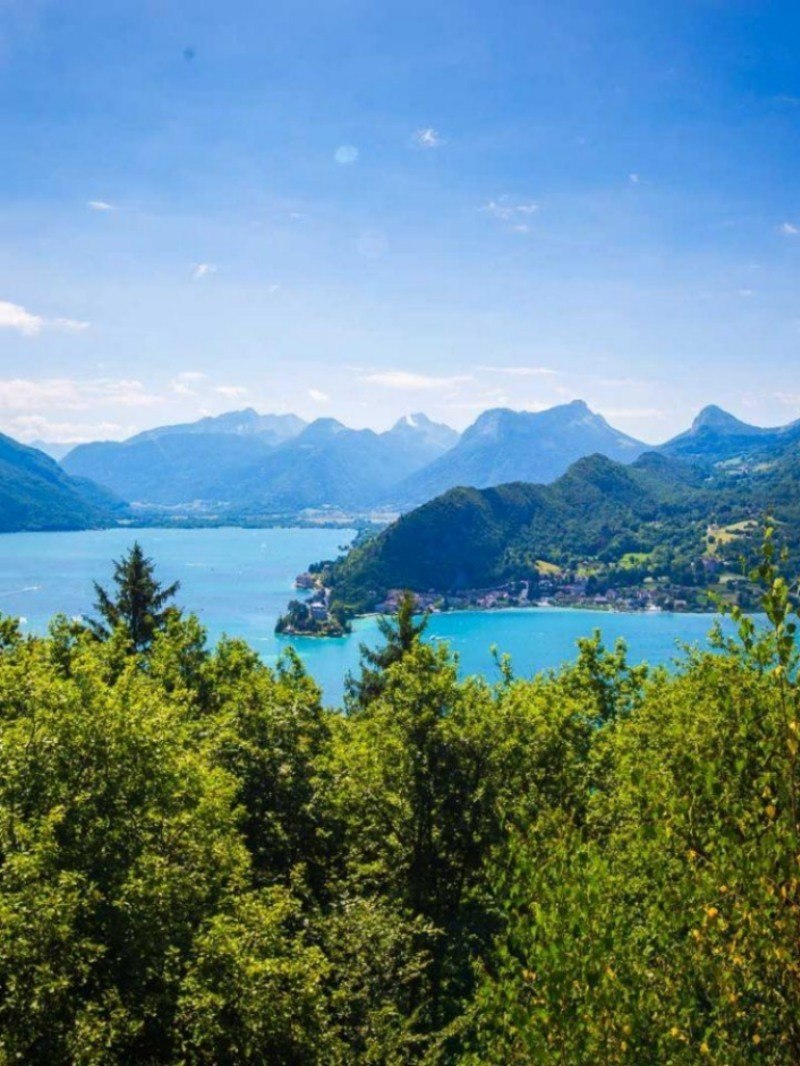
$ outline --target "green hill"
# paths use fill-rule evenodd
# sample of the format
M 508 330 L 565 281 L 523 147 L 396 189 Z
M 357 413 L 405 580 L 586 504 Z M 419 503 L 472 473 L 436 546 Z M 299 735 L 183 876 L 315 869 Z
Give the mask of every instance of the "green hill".
M 39 450 L 23 445 L 4 435 L 0 435 L 0 532 L 31 530 L 60 530 L 90 528 L 109 524 L 125 512 L 126 505 L 105 490 L 87 480 L 70 476 L 52 459 Z
M 483 490 L 458 488 L 448 492 L 404 516 L 333 566 L 327 578 L 336 603 L 355 613 L 374 608 L 392 589 L 407 588 L 422 593 L 492 588 L 506 582 L 538 582 L 544 570 L 557 569 L 566 579 L 591 577 L 598 590 L 629 585 L 649 579 L 701 588 L 722 570 L 739 571 L 741 554 L 748 551 L 750 526 L 770 511 L 782 522 L 786 543 L 796 548 L 800 526 L 800 496 L 797 476 L 800 458 L 797 447 L 762 470 L 748 474 L 714 473 L 657 453 L 646 453 L 630 466 L 596 455 L 579 461 L 551 485 L 510 484 Z

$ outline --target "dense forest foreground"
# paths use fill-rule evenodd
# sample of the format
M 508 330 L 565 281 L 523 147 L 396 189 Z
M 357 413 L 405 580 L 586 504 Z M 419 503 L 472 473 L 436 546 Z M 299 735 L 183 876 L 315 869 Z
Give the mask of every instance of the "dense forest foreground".
M 498 683 L 460 678 L 449 650 L 429 644 L 407 597 L 383 627 L 385 643 L 350 680 L 344 709 L 325 709 L 318 688 L 291 652 L 272 671 L 243 641 L 225 640 L 210 649 L 198 620 L 171 607 L 177 587 L 163 588 L 138 548 L 117 565 L 114 590 L 97 589 L 98 618 L 89 624 L 56 617 L 47 638 L 23 637 L 12 619 L 0 623 L 0 1063 L 400 1063 L 725 1064 L 800 1062 L 800 845 L 798 738 L 800 714 L 793 587 L 783 578 L 769 530 L 757 579 L 771 626 L 761 633 L 738 611 L 739 637 L 684 652 L 674 672 L 629 665 L 623 647 L 605 648 L 595 636 L 581 642 L 574 664 L 558 672 L 523 681 L 501 657 Z

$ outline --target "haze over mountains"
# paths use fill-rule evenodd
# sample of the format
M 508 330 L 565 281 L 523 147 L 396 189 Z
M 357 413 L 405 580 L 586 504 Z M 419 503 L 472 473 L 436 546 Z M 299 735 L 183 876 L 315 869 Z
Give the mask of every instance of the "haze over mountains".
M 121 442 L 102 442 L 78 446 L 63 459 L 64 468 L 71 474 L 89 478 L 134 503 L 160 507 L 203 506 L 245 513 L 278 513 L 325 507 L 356 509 L 374 508 L 407 509 L 457 485 L 485 486 L 510 481 L 547 482 L 562 474 L 575 459 L 596 452 L 621 461 L 633 461 L 647 446 L 615 429 L 580 400 L 538 413 L 493 410 L 485 412 L 461 435 L 419 413 L 400 419 L 387 433 L 349 429 L 334 419 L 322 418 L 308 425 L 293 416 L 265 416 L 248 409 L 182 426 L 159 427 Z
M 583 401 L 577 400 L 537 413 L 497 409 L 484 412 L 463 434 L 455 447 L 401 484 L 396 489 L 397 502 L 405 506 L 422 503 L 455 486 L 486 487 L 516 481 L 547 483 L 561 475 L 576 459 L 596 453 L 621 462 L 633 462 L 648 446 L 611 427 L 603 417 L 591 411 Z
M 249 409 L 183 426 L 162 427 L 120 442 L 103 442 L 78 446 L 62 460 L 67 472 L 92 479 L 136 503 L 171 507 L 198 504 L 244 513 L 277 513 L 322 507 L 361 508 L 374 506 L 397 484 L 453 447 L 459 434 L 418 414 L 401 419 L 387 433 L 350 429 L 334 419 L 321 418 L 308 425 L 294 416 L 262 416 Z
M 655 449 L 617 430 L 580 400 L 539 412 L 487 410 L 461 435 L 419 413 L 403 417 L 389 431 L 353 430 L 328 417 L 309 423 L 293 415 L 263 415 L 249 408 L 180 425 L 156 427 L 121 442 L 99 442 L 73 447 L 58 466 L 39 452 L 19 445 L 16 464 L 6 463 L 0 474 L 0 491 L 7 492 L 3 528 L 43 528 L 42 485 L 29 480 L 33 468 L 75 504 L 66 509 L 64 495 L 53 511 L 58 528 L 97 524 L 115 498 L 151 510 L 150 520 L 167 510 L 173 518 L 193 514 L 231 520 L 302 516 L 303 511 L 327 509 L 361 515 L 376 510 L 407 511 L 460 485 L 480 489 L 512 482 L 547 484 L 562 476 L 575 461 L 595 453 L 625 465 L 651 450 L 710 470 L 720 465 L 735 472 L 776 460 L 800 444 L 800 422 L 771 429 L 750 426 L 714 406 L 702 410 L 687 431 Z M 23 504 L 30 497 L 28 518 Z M 7 450 L 15 443 L 4 437 Z

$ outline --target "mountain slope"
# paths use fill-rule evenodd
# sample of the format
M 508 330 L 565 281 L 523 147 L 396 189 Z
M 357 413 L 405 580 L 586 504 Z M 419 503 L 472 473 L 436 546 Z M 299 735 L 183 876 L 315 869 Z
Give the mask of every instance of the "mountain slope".
M 440 455 L 457 435 L 447 427 L 435 425 L 422 415 L 400 420 L 390 431 L 379 434 L 369 430 L 352 430 L 331 418 L 318 419 L 291 441 L 263 457 L 253 466 L 242 473 L 235 487 L 235 506 L 243 510 L 291 511 L 323 507 L 366 508 L 372 506 L 398 482 Z
M 126 443 L 137 443 L 147 440 L 159 439 L 169 435 L 180 435 L 232 434 L 238 436 L 258 436 L 266 445 L 275 446 L 296 437 L 308 424 L 294 414 L 275 415 L 271 414 L 260 414 L 251 407 L 238 411 L 228 412 L 218 416 L 209 416 L 190 423 L 163 426 L 142 432 L 130 438 Z
M 695 419 L 690 429 L 662 445 L 659 449 L 665 455 L 708 466 L 735 461 L 744 462 L 754 457 L 762 458 L 777 458 L 800 439 L 800 422 L 773 428 L 756 427 L 743 422 L 717 406 L 710 406 L 703 409 Z
M 96 527 L 111 523 L 125 512 L 125 505 L 98 486 L 84 480 L 71 477 L 52 459 L 40 451 L 23 445 L 4 435 L 0 435 L 0 531 L 31 530 L 64 530 Z
M 552 485 L 511 484 L 489 489 L 454 489 L 405 515 L 374 538 L 352 550 L 325 574 L 336 605 L 353 614 L 376 607 L 391 589 L 410 588 L 416 592 L 450 593 L 465 589 L 490 588 L 509 581 L 537 583 L 550 566 L 561 573 L 561 584 L 591 580 L 596 587 L 618 589 L 660 581 L 681 591 L 677 598 L 699 595 L 724 572 L 733 585 L 719 585 L 723 592 L 741 585 L 741 558 L 757 558 L 761 524 L 767 514 L 777 522 L 778 536 L 789 552 L 789 569 L 800 566 L 800 441 L 786 441 L 778 456 L 748 468 L 721 466 L 717 471 L 649 451 L 627 466 L 597 455 L 578 461 Z
M 400 518 L 371 541 L 354 550 L 333 569 L 332 580 L 336 600 L 357 611 L 378 603 L 390 588 L 407 587 L 417 591 L 486 587 L 511 579 L 533 576 L 538 559 L 558 562 L 570 556 L 611 556 L 651 549 L 658 539 L 656 524 L 670 518 L 690 522 L 707 513 L 707 492 L 702 477 L 690 467 L 662 456 L 648 453 L 631 465 L 622 465 L 598 454 L 578 461 L 561 478 L 549 485 L 514 483 L 486 489 L 455 488 Z
M 76 445 L 73 443 L 63 443 L 47 441 L 37 439 L 30 442 L 28 446 L 44 453 L 59 463 Z
M 159 427 L 121 442 L 101 442 L 78 446 L 61 463 L 70 474 L 91 478 L 135 503 L 169 507 L 203 504 L 238 514 L 281 513 L 321 507 L 367 508 L 373 506 L 394 484 L 441 455 L 459 438 L 449 427 L 438 425 L 419 414 L 402 419 L 387 433 L 349 429 L 332 419 L 319 419 L 308 426 L 294 416 L 261 415 L 250 409 L 182 426 Z
M 594 413 L 580 400 L 537 413 L 498 409 L 485 412 L 465 431 L 457 446 L 397 487 L 394 494 L 397 502 L 405 505 L 423 502 L 459 485 L 483 488 L 514 481 L 546 483 L 559 476 L 577 459 L 597 453 L 622 462 L 631 462 L 647 448 L 644 444 L 614 429 L 601 416 Z
M 228 491 L 243 469 L 249 468 L 270 450 L 270 446 L 256 435 L 222 434 L 186 434 L 176 433 L 123 442 L 100 442 L 78 446 L 62 460 L 62 466 L 70 474 L 89 478 L 133 502 L 164 506 L 173 506 L 201 501 L 215 502 L 228 497 L 215 495 L 219 491 Z
M 74 447 L 61 461 L 65 470 L 76 476 L 88 477 L 132 502 L 171 507 L 203 501 L 212 504 L 227 499 L 240 471 L 250 468 L 272 449 L 290 440 L 305 428 L 306 423 L 294 415 L 263 415 L 249 408 L 189 423 L 158 427 L 138 434 L 122 442 L 97 442 Z M 225 490 L 221 497 L 217 495 L 220 484 Z

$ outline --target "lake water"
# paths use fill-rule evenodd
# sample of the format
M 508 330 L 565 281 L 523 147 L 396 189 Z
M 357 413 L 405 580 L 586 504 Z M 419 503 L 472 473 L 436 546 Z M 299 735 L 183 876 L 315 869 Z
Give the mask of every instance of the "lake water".
M 375 619 L 359 619 L 352 636 L 340 639 L 279 638 L 274 633 L 275 621 L 294 593 L 293 578 L 315 560 L 334 557 L 353 535 L 351 530 L 287 529 L 253 530 L 226 528 L 197 530 L 123 529 L 69 533 L 29 533 L 0 535 L 0 613 L 22 616 L 26 632 L 43 632 L 53 614 L 60 612 L 73 616 L 91 612 L 93 580 L 110 583 L 113 563 L 137 538 L 157 565 L 157 575 L 165 583 L 180 579 L 179 603 L 199 616 L 213 641 L 223 633 L 245 638 L 271 663 L 292 642 L 331 703 L 340 701 L 345 673 L 357 667 L 359 642 L 376 640 Z M 669 662 L 677 654 L 679 642 L 703 643 L 711 626 L 710 616 L 679 614 L 618 614 L 544 608 L 490 612 L 462 612 L 432 617 L 428 631 L 431 638 L 447 640 L 460 657 L 462 672 L 498 676 L 490 650 L 493 645 L 512 655 L 516 675 L 523 676 L 573 659 L 576 640 L 599 628 L 609 643 L 622 636 L 628 643 L 632 661 Z

